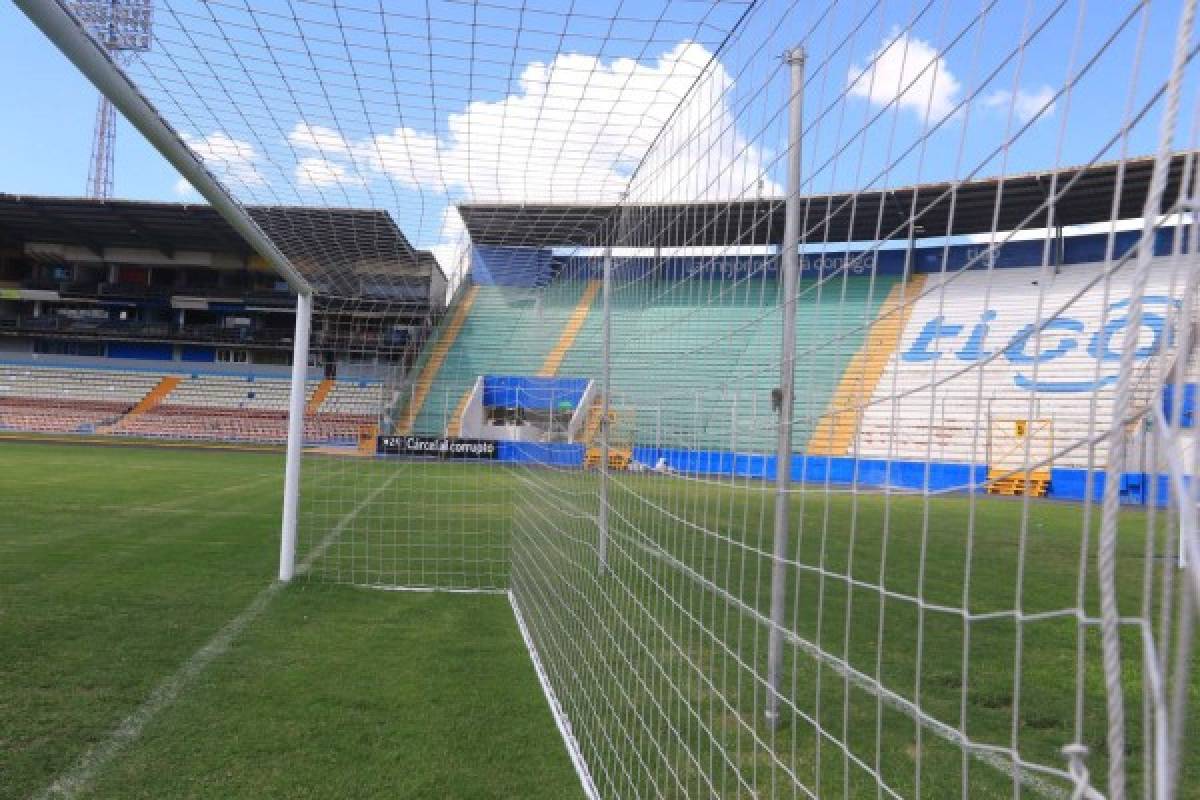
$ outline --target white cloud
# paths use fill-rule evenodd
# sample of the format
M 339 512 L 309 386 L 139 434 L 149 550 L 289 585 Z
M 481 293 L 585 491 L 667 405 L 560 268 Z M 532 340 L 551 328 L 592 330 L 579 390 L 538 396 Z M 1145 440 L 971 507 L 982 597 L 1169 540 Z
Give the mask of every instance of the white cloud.
M 866 66 L 853 65 L 848 73 L 847 84 L 849 95 L 866 99 L 874 105 L 884 106 L 895 102 L 898 106 L 934 123 L 951 114 L 960 101 L 962 85 L 933 45 L 915 36 L 894 29 L 873 53 Z M 1044 84 L 1035 89 L 1018 88 L 1014 99 L 1013 91 L 999 88 L 983 96 L 980 102 L 984 108 L 1006 113 L 1011 106 L 1017 118 L 1023 123 L 1038 115 L 1047 116 L 1054 111 L 1054 89 Z
M 470 248 L 466 228 L 455 206 L 446 206 L 443 212 L 441 226 L 441 241 L 430 249 L 448 278 L 448 291 L 452 294 L 457 286 L 459 278 L 466 273 L 469 263 Z
M 767 163 L 772 155 L 759 145 L 750 142 L 738 127 L 736 114 L 730 103 L 735 83 L 722 64 L 715 62 L 706 70 L 702 71 L 708 60 L 707 50 L 700 48 L 691 57 L 704 56 L 704 63 L 692 62 L 688 82 L 695 85 L 691 92 L 675 110 L 670 123 L 658 135 L 657 142 L 646 155 L 629 194 L 634 202 L 721 200 L 742 197 L 781 195 L 784 189 L 767 175 Z
M 347 167 L 339 163 L 321 157 L 311 156 L 302 158 L 297 163 L 295 169 L 296 180 L 300 186 L 308 188 L 340 187 L 345 188 L 363 186 L 365 182 L 360 176 L 351 174 Z
M 301 122 L 288 134 L 288 139 L 297 149 L 323 156 L 348 155 L 349 147 L 340 133 L 330 128 Z
M 985 107 L 1007 112 L 1010 106 L 1019 121 L 1023 123 L 1040 114 L 1043 119 L 1054 112 L 1056 104 L 1052 102 L 1056 92 L 1049 86 L 1044 84 L 1035 90 L 1018 89 L 1014 100 L 1012 91 L 1005 89 L 998 89 L 985 96 L 982 101 Z
M 246 187 L 257 187 L 265 184 L 266 180 L 259 170 L 259 156 L 253 145 L 245 141 L 233 138 L 222 132 L 214 132 L 206 136 L 183 135 L 184 140 L 195 154 L 203 161 L 206 166 L 225 182 Z
M 172 187 L 174 194 L 182 198 L 194 198 L 199 196 L 198 193 L 187 179 L 181 176 L 175 182 Z
M 405 127 L 396 129 L 392 132 L 365 139 L 353 145 L 353 158 L 366 166 L 369 171 L 380 173 L 404 187 L 416 189 L 424 188 L 443 193 L 467 181 L 463 168 L 456 165 L 453 155 L 454 144 L 444 145 L 434 136 Z M 476 169 L 482 169 L 482 162 L 477 159 Z
M 895 102 L 900 108 L 912 111 L 933 124 L 950 114 L 957 104 L 961 83 L 950 70 L 945 60 L 931 44 L 912 35 L 894 30 L 884 41 L 864 66 L 853 65 L 848 73 L 847 85 L 850 95 L 867 99 L 872 104 L 882 106 Z
M 645 190 L 686 198 L 732 197 L 758 185 L 763 169 L 761 150 L 750 146 L 737 130 L 727 99 L 732 80 L 719 64 L 705 72 L 713 56 L 701 45 L 684 41 L 651 63 L 622 58 L 609 62 L 584 54 L 561 54 L 549 63 L 532 62 L 521 72 L 518 90 L 497 101 L 475 101 L 448 117 L 436 133 L 401 127 L 375 136 L 351 140 L 330 128 L 299 122 L 288 137 L 307 169 L 304 178 L 311 184 L 361 175 L 380 175 L 405 188 L 436 192 L 453 199 L 483 202 L 613 202 L 627 189 L 631 175 L 669 119 L 673 122 L 647 159 Z M 673 118 L 676 106 L 703 74 L 700 87 Z M 766 180 L 763 191 L 776 192 L 778 187 Z
M 453 202 L 615 202 L 627 189 L 634 201 L 724 199 L 745 195 L 782 193 L 780 187 L 765 175 L 765 154 L 738 130 L 730 100 L 733 79 L 702 45 L 685 41 L 651 62 L 622 59 L 609 61 L 583 54 L 561 54 L 548 63 L 532 62 L 522 70 L 517 90 L 499 100 L 471 102 L 460 111 L 450 114 L 434 133 L 403 126 L 372 136 L 353 138 L 329 127 L 300 122 L 287 137 L 297 155 L 296 178 L 299 186 L 360 188 L 374 179 L 386 179 L 403 188 L 444 196 L 447 205 L 442 216 L 439 243 L 431 249 L 452 279 L 464 266 L 466 231 Z M 631 175 L 644 159 L 636 186 L 630 187 Z

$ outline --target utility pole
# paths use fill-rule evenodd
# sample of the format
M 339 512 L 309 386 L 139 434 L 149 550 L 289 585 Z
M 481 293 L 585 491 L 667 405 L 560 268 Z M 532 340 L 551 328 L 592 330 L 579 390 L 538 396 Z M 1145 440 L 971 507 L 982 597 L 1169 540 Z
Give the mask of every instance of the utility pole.
M 766 707 L 765 715 L 768 726 L 777 727 L 780 721 L 779 711 L 787 585 L 787 560 L 789 544 L 790 476 L 795 379 L 795 338 L 800 216 L 799 199 L 801 172 L 802 111 L 805 53 L 801 46 L 787 52 L 786 60 L 790 67 L 791 93 L 789 107 L 789 148 L 784 235 L 781 256 L 782 288 L 782 333 L 779 392 L 781 401 L 778 413 L 778 434 L 776 454 L 776 487 Z

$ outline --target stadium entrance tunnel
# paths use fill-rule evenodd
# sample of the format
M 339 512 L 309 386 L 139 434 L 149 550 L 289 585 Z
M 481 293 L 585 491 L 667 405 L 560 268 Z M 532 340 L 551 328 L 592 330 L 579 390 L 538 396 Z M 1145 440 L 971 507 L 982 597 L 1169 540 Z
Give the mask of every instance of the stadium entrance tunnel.
M 583 431 L 590 408 L 596 395 L 595 381 L 585 378 L 549 377 L 505 375 L 484 375 L 477 377 L 471 389 L 464 395 L 447 426 L 447 435 L 473 439 L 552 444 L 574 444 Z

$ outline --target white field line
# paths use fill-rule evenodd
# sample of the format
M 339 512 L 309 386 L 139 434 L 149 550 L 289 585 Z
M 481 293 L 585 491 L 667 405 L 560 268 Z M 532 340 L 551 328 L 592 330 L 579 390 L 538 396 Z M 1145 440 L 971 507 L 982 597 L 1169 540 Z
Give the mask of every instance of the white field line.
M 577 773 L 585 796 L 589 800 L 598 800 L 599 794 L 571 726 L 569 719 L 561 706 L 538 654 L 530 633 L 527 628 L 515 597 L 512 591 L 507 591 L 508 597 L 517 624 L 552 714 Z
M 146 726 L 164 710 L 172 705 L 180 696 L 211 663 L 226 653 L 245 628 L 259 616 L 283 587 L 283 583 L 273 582 L 258 593 L 246 608 L 222 627 L 214 636 L 183 663 L 179 669 L 156 686 L 138 708 L 128 715 L 106 739 L 89 748 L 71 768 L 34 796 L 38 800 L 54 798 L 75 798 L 88 789 L 100 772 L 119 754 L 142 735 Z M 334 527 L 308 554 L 297 569 L 298 575 L 308 570 L 358 514 L 392 483 L 394 475 L 371 492 Z
M 508 595 L 511 590 L 500 588 L 475 588 L 453 587 L 421 586 L 403 586 L 372 584 L 353 584 L 357 588 L 376 591 L 410 593 L 447 594 L 480 595 Z

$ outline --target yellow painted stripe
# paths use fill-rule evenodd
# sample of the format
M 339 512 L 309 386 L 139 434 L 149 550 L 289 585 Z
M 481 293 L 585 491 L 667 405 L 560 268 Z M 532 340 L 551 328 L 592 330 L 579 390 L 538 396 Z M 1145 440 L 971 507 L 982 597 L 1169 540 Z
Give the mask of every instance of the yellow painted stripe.
M 433 347 L 432 351 L 416 381 L 413 396 L 397 428 L 397 434 L 409 434 L 439 371 L 448 353 L 465 322 L 478 293 L 478 286 L 471 286 L 463 297 L 450 321 Z
M 305 415 L 313 415 L 318 412 L 321 406 L 334 387 L 336 382 L 334 379 L 324 378 L 314 391 L 313 395 L 308 400 L 305 411 Z
M 589 282 L 583 294 L 568 320 L 557 343 L 547 356 L 543 365 L 538 373 L 539 377 L 552 377 L 556 375 L 561 365 L 583 326 L 586 320 L 592 304 L 601 285 L 600 281 L 593 280 Z
M 184 379 L 180 376 L 170 375 L 164 377 L 131 409 L 110 425 L 101 426 L 97 429 L 98 433 L 104 434 L 123 430 L 123 424 L 160 405 L 166 398 Z
M 896 283 L 890 291 L 869 330 L 862 346 L 846 367 L 828 407 L 809 440 L 807 452 L 813 455 L 841 456 L 847 453 L 855 436 L 860 409 L 873 396 L 885 369 L 899 344 L 918 297 L 925 283 L 926 275 L 916 275 L 906 283 Z
M 460 437 L 464 413 L 474 390 L 474 386 L 465 392 L 459 400 L 453 413 L 448 423 L 446 434 L 449 437 Z
M 182 381 L 183 377 L 171 375 L 163 377 L 157 385 L 127 414 L 126 419 L 139 415 L 158 406 Z

